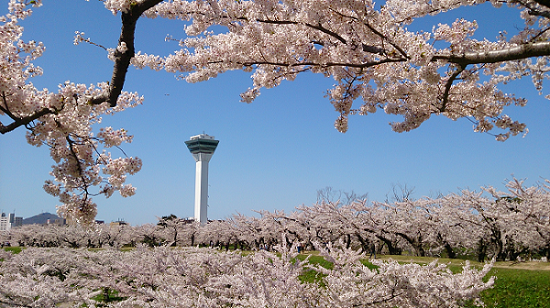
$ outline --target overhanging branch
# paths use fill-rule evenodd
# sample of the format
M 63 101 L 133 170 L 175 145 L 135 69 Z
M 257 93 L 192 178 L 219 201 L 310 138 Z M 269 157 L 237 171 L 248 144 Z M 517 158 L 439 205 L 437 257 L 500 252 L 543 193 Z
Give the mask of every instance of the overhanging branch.
M 239 62 L 235 62 L 236 64 L 244 66 L 263 65 L 267 65 L 285 67 L 295 67 L 306 66 L 326 68 L 331 67 L 343 67 L 360 68 L 360 69 L 372 67 L 386 63 L 404 62 L 408 59 L 402 58 L 386 58 L 380 60 L 360 63 L 344 62 L 318 62 L 308 61 L 292 63 L 281 62 L 267 61 L 257 61 Z M 206 64 L 220 64 L 225 62 L 219 61 L 211 61 Z
M 21 126 L 26 126 L 35 120 L 47 114 L 51 114 L 56 112 L 56 111 L 48 108 L 44 108 L 28 116 L 22 117 L 17 116 L 9 110 L 6 95 L 4 92 L 0 95 L 5 106 L 0 105 L 0 110 L 10 118 L 13 122 L 6 126 L 0 121 L 0 133 L 3 134 L 10 132 Z
M 499 50 L 483 52 L 468 52 L 461 54 L 436 54 L 432 59 L 432 61 L 441 60 L 457 64 L 462 67 L 473 64 L 492 63 L 519 60 L 536 57 L 546 56 L 550 56 L 550 42 L 536 42 L 534 43 L 529 43 Z
M 45 115 L 54 113 L 54 111 L 50 109 L 46 108 L 44 108 L 29 116 L 24 117 L 20 118 L 11 118 L 15 121 L 10 124 L 6 126 L 4 125 L 0 122 L 0 133 L 3 134 L 10 132 L 21 126 L 25 126 L 37 119 Z
M 121 93 L 125 82 L 125 78 L 131 61 L 135 54 L 135 42 L 134 44 L 136 25 L 137 21 L 145 11 L 146 11 L 164 0 L 146 0 L 142 2 L 137 2 L 131 6 L 129 11 L 121 13 L 122 27 L 118 45 L 119 46 L 124 42 L 126 46 L 126 51 L 122 52 L 116 49 L 114 53 L 115 63 L 108 93 L 103 95 L 97 96 L 90 100 L 90 104 L 100 104 L 107 101 L 111 107 L 116 107 L 117 100 Z
M 533 1 L 547 8 L 550 8 L 550 0 L 535 0 Z
M 145 1 L 137 3 L 131 7 L 129 11 L 121 13 L 122 27 L 118 45 L 121 45 L 122 42 L 126 44 L 126 51 L 122 52 L 117 49 L 114 54 L 115 60 L 112 77 L 109 87 L 108 93 L 91 98 L 89 103 L 94 104 L 100 104 L 105 102 L 109 103 L 111 107 L 115 107 L 118 99 L 122 91 L 130 62 L 135 53 L 135 47 L 134 40 L 137 21 L 145 11 L 146 11 L 164 0 L 145 0 Z M 56 110 L 45 108 L 42 109 L 28 116 L 22 117 L 15 116 L 8 112 L 10 110 L 1 110 L 6 114 L 14 121 L 7 126 L 0 122 L 0 133 L 3 134 L 10 132 L 21 126 L 25 126 L 45 115 L 55 113 Z

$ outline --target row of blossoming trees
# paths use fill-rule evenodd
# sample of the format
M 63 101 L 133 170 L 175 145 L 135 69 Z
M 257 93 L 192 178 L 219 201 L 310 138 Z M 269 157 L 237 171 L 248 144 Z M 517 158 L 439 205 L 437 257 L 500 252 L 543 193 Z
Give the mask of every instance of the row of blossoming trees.
M 522 254 L 548 256 L 550 240 L 550 186 L 548 182 L 532 187 L 524 187 L 520 181 L 512 180 L 505 194 L 487 186 L 481 192 L 463 191 L 459 194 L 417 200 L 403 199 L 393 202 L 367 204 L 362 199 L 347 203 L 321 202 L 312 206 L 303 206 L 291 213 L 261 211 L 258 217 L 235 216 L 223 221 L 212 221 L 205 225 L 179 219 L 173 215 L 161 217 L 156 225 L 124 226 L 93 225 L 86 228 L 79 226 L 23 226 L 1 234 L 3 241 L 8 240 L 30 247 L 15 255 L 0 249 L 0 305 L 19 307 L 95 306 L 124 307 L 425 307 L 460 307 L 477 299 L 480 292 L 493 286 L 493 279 L 483 282 L 491 264 L 480 270 L 471 269 L 467 263 L 460 273 L 453 273 L 443 265 L 432 264 L 425 266 L 373 260 L 374 269 L 362 261 L 372 249 L 397 254 L 407 252 L 422 255 L 473 253 L 480 259 L 488 257 L 513 259 Z M 333 265 L 327 268 L 297 260 L 299 246 L 318 250 Z M 317 272 L 316 281 L 304 282 L 304 269 Z M 229 247 L 257 250 L 253 253 L 244 254 Z M 125 245 L 137 247 L 128 251 L 117 249 Z M 199 244 L 212 247 L 198 248 Z
M 519 257 L 550 257 L 550 185 L 546 183 L 531 187 L 524 187 L 521 181 L 513 180 L 507 184 L 508 192 L 499 192 L 492 187 L 485 187 L 479 192 L 464 190 L 459 194 L 451 194 L 434 198 L 423 198 L 415 201 L 407 199 L 385 203 L 356 200 L 343 205 L 336 202 L 320 202 L 311 206 L 300 206 L 293 213 L 259 211 L 259 217 L 236 215 L 226 220 L 214 221 L 202 226 L 192 221 L 178 219 L 173 215 L 160 218 L 157 225 L 125 226 L 111 227 L 107 225 L 99 225 L 88 228 L 73 226 L 25 226 L 4 234 L 5 239 L 24 246 L 69 247 L 97 247 L 131 245 L 146 243 L 152 246 L 166 245 L 181 246 L 193 246 L 200 245 L 249 250 L 270 249 L 276 245 L 297 243 L 305 249 L 315 249 L 314 243 L 324 244 L 341 242 L 348 248 L 360 249 L 368 253 L 411 254 L 422 256 L 447 256 L 453 258 L 463 254 L 474 255 L 481 261 L 491 258 L 515 260 Z M 286 243 L 281 243 L 283 233 Z

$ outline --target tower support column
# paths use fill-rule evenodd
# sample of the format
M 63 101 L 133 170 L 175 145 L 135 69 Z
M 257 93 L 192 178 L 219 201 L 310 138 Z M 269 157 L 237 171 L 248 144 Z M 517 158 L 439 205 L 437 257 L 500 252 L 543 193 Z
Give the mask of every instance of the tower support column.
M 208 170 L 209 162 L 212 156 L 211 154 L 199 153 L 197 154 L 192 154 L 196 162 L 195 191 L 194 215 L 194 219 L 202 224 L 206 223 L 208 219 L 207 217 L 208 197 Z

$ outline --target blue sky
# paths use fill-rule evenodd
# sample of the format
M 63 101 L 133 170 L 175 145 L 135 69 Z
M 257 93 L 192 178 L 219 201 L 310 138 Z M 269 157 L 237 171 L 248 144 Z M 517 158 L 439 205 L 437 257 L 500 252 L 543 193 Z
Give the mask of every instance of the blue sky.
M 125 90 L 138 92 L 145 97 L 144 105 L 103 120 L 104 124 L 124 128 L 134 135 L 134 143 L 123 146 L 127 155 L 140 157 L 144 164 L 142 171 L 128 179 L 137 189 L 137 194 L 129 199 L 115 195 L 109 199 L 94 197 L 98 207 L 97 219 L 108 221 L 123 219 L 133 224 L 154 223 L 157 217 L 170 214 L 185 217 L 193 216 L 195 162 L 183 143 L 191 136 L 205 132 L 221 141 L 210 163 L 209 219 L 221 219 L 236 213 L 254 215 L 253 210 L 293 210 L 296 206 L 314 204 L 318 190 L 326 187 L 361 194 L 368 193 L 369 200 L 383 201 L 394 185 L 414 186 L 414 198 L 459 192 L 463 188 L 478 190 L 480 186 L 491 185 L 503 189 L 506 181 L 514 176 L 532 184 L 550 176 L 550 103 L 536 92 L 529 80 L 517 82 L 506 87 L 508 91 L 530 99 L 525 108 L 511 108 L 506 112 L 517 120 L 527 122 L 530 132 L 525 138 L 517 136 L 503 143 L 495 141 L 492 136 L 473 132 L 471 123 L 465 119 L 456 121 L 435 116 L 415 131 L 400 134 L 392 132 L 388 123 L 397 119 L 379 112 L 373 115 L 351 117 L 348 133 L 341 134 L 332 127 L 337 115 L 324 94 L 334 83 L 333 79 L 311 74 L 305 74 L 274 89 L 265 89 L 253 104 L 241 103 L 239 95 L 251 85 L 250 74 L 230 71 L 204 83 L 190 84 L 176 79 L 173 74 L 130 68 Z M 110 47 L 116 46 L 120 28 L 119 16 L 113 16 L 99 1 L 69 0 L 45 1 L 26 22 L 24 39 L 44 42 L 47 51 L 36 63 L 44 69 L 44 76 L 32 80 L 36 87 L 54 89 L 65 81 L 90 84 L 111 79 L 112 65 L 102 49 L 88 45 L 73 46 L 74 31 L 82 31 L 95 42 Z M 55 212 L 59 202 L 41 189 L 45 179 L 49 179 L 51 161 L 47 147 L 35 148 L 26 143 L 22 129 L 0 137 L 0 210 L 27 217 L 44 212 Z M 478 35 L 493 39 L 504 26 L 510 32 L 522 27 L 517 10 L 503 9 L 489 13 L 490 7 L 484 6 L 451 13 L 411 25 L 418 28 L 429 29 L 438 22 L 452 22 L 457 17 L 477 19 L 480 25 Z M 164 41 L 165 36 L 183 37 L 183 23 L 179 21 L 141 19 L 138 23 L 136 47 L 145 52 L 166 55 L 177 49 L 176 44 Z M 3 15 L 7 5 L 0 8 Z M 480 19 L 490 15 L 492 20 Z

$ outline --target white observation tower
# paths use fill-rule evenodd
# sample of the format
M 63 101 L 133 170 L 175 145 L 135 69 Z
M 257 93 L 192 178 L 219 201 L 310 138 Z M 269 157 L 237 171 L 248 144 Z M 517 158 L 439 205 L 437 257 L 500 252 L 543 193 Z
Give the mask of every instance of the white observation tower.
M 208 164 L 220 140 L 215 140 L 214 136 L 210 136 L 206 134 L 201 134 L 199 135 L 193 136 L 187 141 L 185 143 L 196 161 L 195 193 L 195 206 L 194 219 L 202 224 L 207 223 L 208 187 Z

